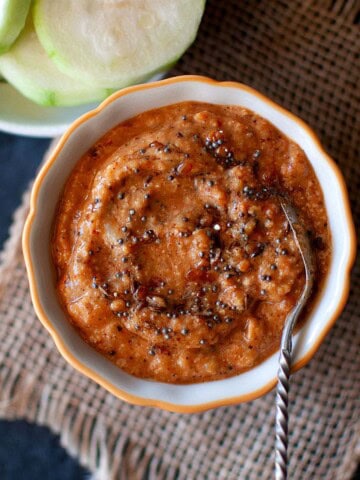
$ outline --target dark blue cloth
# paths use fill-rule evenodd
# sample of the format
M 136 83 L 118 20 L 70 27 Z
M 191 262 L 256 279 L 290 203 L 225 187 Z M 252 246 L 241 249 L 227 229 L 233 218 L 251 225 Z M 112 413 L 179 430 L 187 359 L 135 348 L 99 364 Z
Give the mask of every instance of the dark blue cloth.
M 58 437 L 54 435 L 46 428 L 31 424 L 24 421 L 16 421 L 12 422 L 0 421 L 0 480 L 81 480 L 86 478 L 86 472 L 79 466 L 77 462 L 68 455 L 64 449 L 60 447 Z
M 86 478 L 86 472 L 60 446 L 58 436 L 52 434 L 49 429 L 28 423 L 24 421 L 0 421 L 0 480 L 81 480 Z M 30 181 L 34 177 L 45 152 L 49 144 L 49 139 L 32 139 L 8 135 L 0 133 L 0 249 L 8 235 L 8 231 L 11 221 L 13 212 L 20 203 L 22 194 Z
M 0 245 L 1 247 L 8 234 L 8 230 L 13 212 L 19 204 L 21 200 L 21 196 L 28 183 L 34 176 L 49 143 L 49 139 L 32 139 L 8 135 L 0 133 L 0 232 Z

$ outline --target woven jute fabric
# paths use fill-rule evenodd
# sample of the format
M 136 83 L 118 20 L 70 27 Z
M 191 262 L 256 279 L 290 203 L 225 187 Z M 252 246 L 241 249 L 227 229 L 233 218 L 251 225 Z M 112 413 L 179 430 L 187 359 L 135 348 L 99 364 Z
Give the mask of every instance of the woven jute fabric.
M 34 315 L 20 245 L 20 235 L 28 204 L 28 193 L 22 207 L 17 211 L 6 248 L 2 255 L 0 279 L 0 414 L 7 418 L 24 418 L 49 426 L 61 435 L 61 443 L 100 479 L 162 479 L 232 480 L 239 479 L 260 480 L 273 478 L 274 442 L 274 391 L 252 402 L 191 415 L 174 414 L 154 409 L 131 406 L 117 399 L 67 365 L 56 349 L 52 340 Z M 355 220 L 360 217 L 360 163 L 357 158 L 359 142 L 359 50 L 358 1 L 329 0 L 309 1 L 268 1 L 208 1 L 198 39 L 170 74 L 205 74 L 220 80 L 237 80 L 253 86 L 307 121 L 318 133 L 325 147 L 340 165 L 348 184 Z M 360 271 L 358 262 L 353 270 L 351 295 L 346 308 L 310 364 L 292 377 L 290 400 L 290 470 L 292 479 L 351 479 L 359 459 L 360 407 L 360 342 L 359 327 Z

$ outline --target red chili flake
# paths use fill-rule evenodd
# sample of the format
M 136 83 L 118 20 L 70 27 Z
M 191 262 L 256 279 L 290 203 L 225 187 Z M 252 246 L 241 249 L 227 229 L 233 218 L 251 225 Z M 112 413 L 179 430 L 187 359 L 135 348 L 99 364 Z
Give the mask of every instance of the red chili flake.
M 189 161 L 184 161 L 180 163 L 176 168 L 177 173 L 183 175 L 187 175 L 192 171 L 193 167 L 193 163 Z
M 138 287 L 135 292 L 134 295 L 137 301 L 145 301 L 149 293 L 149 291 L 148 287 L 142 285 Z
M 216 276 L 213 272 L 206 270 L 195 269 L 191 269 L 186 273 L 186 278 L 191 281 L 202 282 L 211 283 L 215 280 Z

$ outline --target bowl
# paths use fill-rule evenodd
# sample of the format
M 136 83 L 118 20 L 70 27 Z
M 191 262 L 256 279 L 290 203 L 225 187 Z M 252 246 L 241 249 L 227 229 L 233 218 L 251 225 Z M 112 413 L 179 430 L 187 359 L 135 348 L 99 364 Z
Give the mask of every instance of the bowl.
M 355 235 L 345 183 L 337 166 L 322 148 L 313 131 L 301 120 L 250 87 L 234 82 L 220 83 L 204 77 L 184 76 L 127 88 L 112 95 L 97 108 L 76 120 L 63 136 L 51 156 L 41 170 L 36 180 L 32 191 L 30 212 L 23 232 L 23 247 L 33 303 L 38 316 L 53 338 L 61 354 L 75 368 L 105 388 L 119 398 L 134 404 L 158 407 L 177 412 L 196 412 L 220 406 L 248 401 L 267 393 L 276 383 L 278 353 L 274 354 L 256 367 L 239 375 L 226 379 L 196 384 L 176 385 L 140 379 L 125 373 L 85 343 L 71 325 L 59 303 L 55 287 L 55 275 L 49 247 L 55 210 L 65 183 L 77 161 L 100 137 L 117 124 L 144 111 L 182 101 L 192 100 L 220 104 L 230 104 L 244 106 L 267 119 L 286 135 L 303 148 L 315 171 L 323 191 L 333 243 L 333 251 L 328 275 L 318 300 L 306 322 L 293 338 L 294 351 L 293 370 L 297 370 L 309 362 L 344 307 L 349 292 L 349 276 L 355 253 Z

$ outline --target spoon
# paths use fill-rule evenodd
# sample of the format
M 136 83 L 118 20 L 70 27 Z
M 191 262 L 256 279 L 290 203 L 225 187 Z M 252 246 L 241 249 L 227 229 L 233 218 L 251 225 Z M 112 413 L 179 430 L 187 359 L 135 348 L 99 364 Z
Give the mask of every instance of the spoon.
M 301 295 L 296 304 L 285 320 L 281 341 L 276 398 L 276 433 L 275 456 L 275 480 L 287 480 L 287 468 L 288 458 L 287 454 L 288 440 L 288 400 L 289 384 L 292 356 L 292 332 L 299 316 L 310 296 L 314 282 L 315 268 L 315 262 L 308 235 L 299 220 L 295 209 L 289 201 L 283 196 L 280 200 L 281 207 L 289 223 L 297 246 L 300 252 L 303 261 L 305 272 L 305 285 Z

